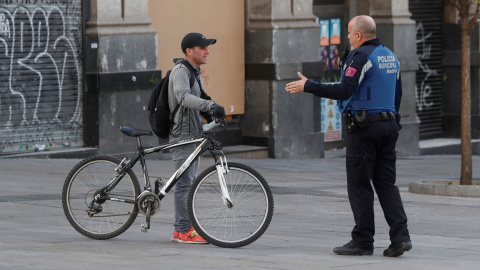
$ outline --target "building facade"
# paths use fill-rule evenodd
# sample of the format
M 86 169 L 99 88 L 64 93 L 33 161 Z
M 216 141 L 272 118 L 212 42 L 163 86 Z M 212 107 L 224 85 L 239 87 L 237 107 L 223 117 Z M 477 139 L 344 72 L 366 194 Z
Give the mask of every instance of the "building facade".
M 83 59 L 84 27 L 84 8 L 81 0 L 61 1 L 37 1 L 42 4 L 33 4 L 34 1 L 18 1 L 6 0 L 0 2 L 0 153 L 40 150 L 45 148 L 80 147 L 84 145 L 84 129 L 83 125 L 84 101 L 83 73 L 84 65 Z
M 461 97 L 460 72 L 460 34 L 457 15 L 443 0 L 416 1 L 412 0 L 237 0 L 233 1 L 205 0 L 200 7 L 192 1 L 139 0 L 0 0 L 0 150 L 0 154 L 48 150 L 71 147 L 97 147 L 102 154 L 130 152 L 135 141 L 118 132 L 120 124 L 149 129 L 146 107 L 151 88 L 171 67 L 171 58 L 182 57 L 179 43 L 187 32 L 199 32 L 218 41 L 212 48 L 208 64 L 202 67 L 208 93 L 226 109 L 231 125 L 225 136 L 226 144 L 245 144 L 267 146 L 271 158 L 322 158 L 326 149 L 344 147 L 344 130 L 333 102 L 308 95 L 288 95 L 284 90 L 286 83 L 297 79 L 297 70 L 313 80 L 333 83 L 339 80 L 335 59 L 347 45 L 345 24 L 354 16 L 364 14 L 372 16 L 377 24 L 377 36 L 398 56 L 401 66 L 404 92 L 401 111 L 404 116 L 397 149 L 400 156 L 419 155 L 419 140 L 437 138 L 459 138 Z M 472 139 L 480 139 L 479 24 L 472 31 Z M 155 137 L 145 138 L 145 144 L 159 143 Z

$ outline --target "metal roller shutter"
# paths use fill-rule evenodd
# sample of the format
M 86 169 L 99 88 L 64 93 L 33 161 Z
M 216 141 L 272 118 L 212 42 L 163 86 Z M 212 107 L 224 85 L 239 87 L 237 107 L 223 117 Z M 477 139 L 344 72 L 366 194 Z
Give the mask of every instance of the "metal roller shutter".
M 416 21 L 416 36 L 417 54 L 419 58 L 419 69 L 416 74 L 416 99 L 417 113 L 420 119 L 420 139 L 428 139 L 442 136 L 442 113 L 443 109 L 442 96 L 442 34 L 443 12 L 443 0 L 409 0 L 409 8 L 412 15 L 412 19 Z
M 22 151 L 28 151 L 54 148 L 83 146 L 83 118 L 82 23 L 82 0 L 50 0 L 26 1 L 4 0 L 0 6 L 0 154 Z

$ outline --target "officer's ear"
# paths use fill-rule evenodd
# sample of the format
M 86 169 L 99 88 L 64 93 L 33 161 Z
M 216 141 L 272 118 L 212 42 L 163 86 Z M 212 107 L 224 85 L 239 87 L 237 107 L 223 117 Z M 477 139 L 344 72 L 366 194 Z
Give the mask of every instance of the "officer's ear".
M 358 30 L 355 34 L 357 38 L 358 41 L 362 40 L 363 36 L 363 34 L 359 31 Z

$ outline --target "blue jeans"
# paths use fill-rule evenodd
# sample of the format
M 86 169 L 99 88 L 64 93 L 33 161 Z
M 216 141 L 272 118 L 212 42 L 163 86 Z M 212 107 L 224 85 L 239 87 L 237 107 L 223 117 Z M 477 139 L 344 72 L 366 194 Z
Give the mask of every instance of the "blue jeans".
M 199 165 L 200 157 L 193 161 L 191 165 L 181 176 L 175 186 L 174 191 L 175 220 L 174 225 L 175 231 L 178 231 L 182 233 L 186 233 L 192 226 L 191 222 L 188 215 L 187 204 L 188 195 L 192 184 L 195 179 L 196 175 Z M 194 150 L 196 146 L 192 144 L 191 145 L 187 145 L 173 149 L 172 150 L 172 159 L 174 163 L 175 170 L 178 170 L 188 157 Z

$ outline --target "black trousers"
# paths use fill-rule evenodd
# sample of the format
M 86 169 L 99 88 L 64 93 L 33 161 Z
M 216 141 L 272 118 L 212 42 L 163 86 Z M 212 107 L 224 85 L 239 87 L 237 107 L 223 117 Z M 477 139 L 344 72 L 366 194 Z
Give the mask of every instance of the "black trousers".
M 372 184 L 377 194 L 387 222 L 390 228 L 389 233 L 391 242 L 404 241 L 409 241 L 410 237 L 407 227 L 407 219 L 398 188 L 395 184 L 396 178 L 396 156 L 395 147 L 398 136 L 398 125 L 396 121 L 378 121 L 370 123 L 367 127 L 347 135 L 347 149 L 346 162 L 348 195 L 355 222 L 351 235 L 353 240 L 364 249 L 373 249 L 375 229 L 374 214 L 374 195 Z

